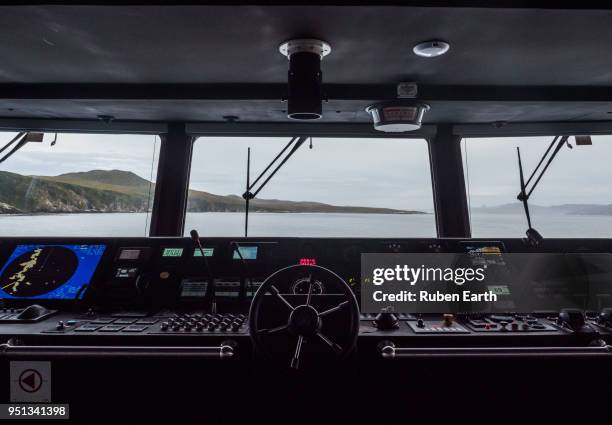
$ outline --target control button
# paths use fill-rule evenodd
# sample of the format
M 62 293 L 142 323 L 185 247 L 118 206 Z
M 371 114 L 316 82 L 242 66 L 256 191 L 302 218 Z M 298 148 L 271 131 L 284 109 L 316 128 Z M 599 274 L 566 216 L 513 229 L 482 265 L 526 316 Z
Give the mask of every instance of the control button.
M 519 324 L 515 322 L 514 321 L 511 325 L 511 327 L 513 331 L 517 331 L 519 328 Z M 526 323 L 523 323 L 523 328 L 525 328 Z M 527 327 L 529 326 L 528 324 Z
M 146 327 L 148 326 L 140 325 L 131 325 L 126 327 L 121 331 L 126 332 L 141 332 L 148 328 Z
M 158 319 L 141 319 L 136 322 L 137 324 L 146 325 L 152 325 L 158 322 Z
M 166 322 L 162 322 L 162 323 L 160 327 L 161 330 L 163 331 L 167 331 L 169 326 L 170 325 Z
M 111 324 L 112 325 L 107 325 L 99 329 L 99 332 L 117 332 L 124 328 L 125 327 L 121 325 Z
M 75 332 L 93 332 L 99 329 L 102 326 L 96 325 L 83 325 L 75 329 Z
M 118 325 L 125 325 L 132 324 L 136 322 L 136 319 L 119 319 L 114 322 L 114 323 Z
M 111 318 L 98 318 L 93 320 L 92 320 L 88 323 L 93 324 L 97 324 L 104 325 L 112 323 L 115 319 Z
M 77 322 L 76 320 L 72 319 L 65 321 L 66 326 L 72 326 L 76 324 Z
M 452 326 L 454 319 L 454 315 L 452 314 L 444 314 L 443 317 L 444 325 L 447 326 Z

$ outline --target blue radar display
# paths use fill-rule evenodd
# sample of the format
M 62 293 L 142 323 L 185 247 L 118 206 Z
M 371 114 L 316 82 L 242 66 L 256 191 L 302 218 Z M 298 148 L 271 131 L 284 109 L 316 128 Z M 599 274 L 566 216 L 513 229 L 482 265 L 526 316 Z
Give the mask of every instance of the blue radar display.
M 29 298 L 64 300 L 74 299 L 79 295 L 83 296 L 81 289 L 90 283 L 92 277 L 105 250 L 106 245 L 17 245 L 5 264 L 0 271 L 0 298 Z

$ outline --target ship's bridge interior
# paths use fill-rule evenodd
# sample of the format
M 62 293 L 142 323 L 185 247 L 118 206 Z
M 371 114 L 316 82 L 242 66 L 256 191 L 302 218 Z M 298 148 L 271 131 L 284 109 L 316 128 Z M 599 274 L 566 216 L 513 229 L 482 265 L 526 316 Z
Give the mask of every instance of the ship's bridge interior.
M 612 369 L 612 11 L 582 3 L 573 7 L 481 2 L 407 2 L 402 5 L 168 5 L 40 4 L 0 6 L 0 358 L 1 402 L 68 403 L 72 420 L 123 420 L 127 417 L 205 423 L 380 423 L 397 414 L 406 421 L 484 417 L 489 423 L 532 412 L 531 417 L 571 411 L 590 416 L 604 411 Z M 486 285 L 456 283 L 476 297 L 457 302 L 431 290 L 418 305 L 399 298 L 407 293 L 372 294 L 371 261 L 435 261 L 464 261 L 491 273 Z M 40 372 L 19 371 L 24 364 L 40 365 Z

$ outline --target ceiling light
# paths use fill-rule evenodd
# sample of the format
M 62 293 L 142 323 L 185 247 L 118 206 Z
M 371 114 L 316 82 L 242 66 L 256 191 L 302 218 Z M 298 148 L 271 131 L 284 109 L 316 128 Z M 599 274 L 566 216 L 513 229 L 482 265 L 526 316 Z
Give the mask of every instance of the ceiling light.
M 383 132 L 405 132 L 417 130 L 421 127 L 423 115 L 430 108 L 428 104 L 411 101 L 401 100 L 394 100 L 371 105 L 366 110 L 372 117 L 374 125 L 374 129 Z
M 429 58 L 434 57 L 440 56 L 444 54 L 449 50 L 450 46 L 449 44 L 443 41 L 437 40 L 428 41 L 422 42 L 414 46 L 413 51 L 416 55 Z

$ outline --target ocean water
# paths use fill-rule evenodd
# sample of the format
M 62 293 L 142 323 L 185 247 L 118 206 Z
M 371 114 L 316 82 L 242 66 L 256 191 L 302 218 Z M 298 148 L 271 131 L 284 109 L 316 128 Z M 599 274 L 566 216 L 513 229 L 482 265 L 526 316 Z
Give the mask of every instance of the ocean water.
M 251 213 L 248 236 L 345 237 L 436 237 L 434 214 L 418 215 L 308 213 L 293 214 L 288 213 Z M 149 217 L 144 213 L 89 213 L 83 214 L 29 215 L 0 215 L 0 236 L 142 236 L 148 233 Z M 534 227 L 545 237 L 612 238 L 612 216 L 588 216 L 555 214 L 534 220 Z M 244 215 L 240 213 L 189 213 L 186 218 L 186 232 L 195 227 L 202 236 L 242 236 L 244 231 Z M 472 232 L 474 237 L 522 237 L 526 228 L 525 218 L 521 215 L 511 214 L 479 214 L 472 214 Z

